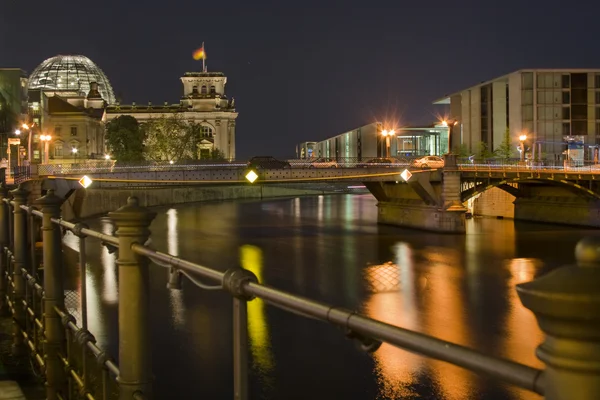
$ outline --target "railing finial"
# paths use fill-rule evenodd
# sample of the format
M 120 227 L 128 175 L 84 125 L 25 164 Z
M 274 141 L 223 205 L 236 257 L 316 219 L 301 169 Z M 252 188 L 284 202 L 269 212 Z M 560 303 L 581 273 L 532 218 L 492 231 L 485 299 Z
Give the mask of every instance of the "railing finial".
M 545 395 L 551 400 L 581 400 L 595 398 L 600 391 L 600 290 L 600 238 L 585 238 L 579 242 L 576 248 L 577 265 L 561 267 L 533 281 L 518 285 L 517 290 L 523 305 L 533 311 L 541 328 L 547 336 L 545 341 L 537 348 L 537 356 L 548 365 L 545 371 Z

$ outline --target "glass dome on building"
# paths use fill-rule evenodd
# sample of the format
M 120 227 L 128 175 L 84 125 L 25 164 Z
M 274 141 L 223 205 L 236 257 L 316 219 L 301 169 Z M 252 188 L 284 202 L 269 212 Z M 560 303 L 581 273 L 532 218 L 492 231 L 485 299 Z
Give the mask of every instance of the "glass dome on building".
M 28 89 L 40 89 L 75 92 L 81 95 L 87 95 L 90 90 L 90 82 L 96 82 L 100 93 L 103 99 L 110 104 L 116 103 L 115 95 L 108 79 L 101 69 L 87 57 L 80 55 L 57 55 L 42 62 L 32 73 L 29 78 Z

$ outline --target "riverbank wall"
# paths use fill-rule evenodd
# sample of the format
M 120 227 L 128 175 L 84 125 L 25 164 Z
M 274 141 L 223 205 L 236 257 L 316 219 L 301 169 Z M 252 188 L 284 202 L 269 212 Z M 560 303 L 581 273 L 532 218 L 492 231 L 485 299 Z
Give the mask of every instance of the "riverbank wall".
M 129 196 L 137 196 L 141 205 L 146 207 L 163 206 L 201 202 L 247 199 L 258 199 L 328 194 L 335 193 L 330 191 L 322 190 L 282 187 L 273 185 L 259 185 L 245 186 L 239 185 L 237 186 L 201 186 L 152 188 L 136 189 L 79 189 L 72 193 L 62 206 L 62 215 L 65 220 L 75 220 L 103 215 L 125 205 Z

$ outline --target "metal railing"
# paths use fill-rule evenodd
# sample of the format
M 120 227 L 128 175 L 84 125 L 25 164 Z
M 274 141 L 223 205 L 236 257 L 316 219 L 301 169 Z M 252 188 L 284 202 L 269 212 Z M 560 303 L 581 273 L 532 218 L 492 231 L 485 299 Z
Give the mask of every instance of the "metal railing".
M 579 245 L 577 254 L 580 267 L 566 267 L 536 281 L 520 285 L 518 291 L 524 304 L 535 312 L 547 337 L 537 354 L 548 365 L 542 370 L 486 354 L 449 342 L 363 316 L 355 312 L 276 289 L 260 283 L 252 272 L 238 267 L 222 272 L 153 249 L 147 245 L 150 233 L 148 229 L 156 214 L 139 205 L 137 198 L 130 197 L 127 204 L 108 215 L 116 227 L 116 237 L 88 229 L 85 225 L 63 221 L 59 216 L 62 200 L 50 191 L 31 206 L 25 205 L 28 192 L 22 186 L 10 192 L 13 200 L 9 200 L 5 188 L 0 206 L 0 245 L 4 252 L 0 260 L 0 299 L 10 310 L 15 324 L 14 351 L 28 351 L 46 380 L 48 399 L 152 399 L 151 347 L 148 325 L 151 318 L 148 301 L 150 288 L 148 274 L 142 272 L 150 261 L 170 271 L 169 286 L 176 289 L 184 276 L 201 289 L 216 289 L 228 292 L 233 298 L 233 383 L 235 399 L 248 399 L 248 355 L 247 302 L 257 297 L 275 307 L 300 316 L 320 320 L 342 328 L 347 337 L 357 341 L 366 352 L 377 351 L 382 342 L 484 374 L 555 400 L 573 400 L 594 399 L 600 396 L 600 361 L 598 328 L 600 321 L 600 255 L 598 242 Z M 96 238 L 117 254 L 119 273 L 119 321 L 128 321 L 119 325 L 119 364 L 95 345 L 95 339 L 87 329 L 86 290 L 82 284 L 82 316 L 80 324 L 65 309 L 63 284 L 62 229 L 68 230 L 80 238 L 79 261 L 81 278 L 85 283 L 86 237 Z M 43 270 L 37 267 L 40 218 L 41 219 Z M 566 295 L 556 288 L 565 281 L 568 287 Z M 576 289 L 568 282 L 575 277 L 580 286 Z M 563 326 L 577 326 L 571 332 Z

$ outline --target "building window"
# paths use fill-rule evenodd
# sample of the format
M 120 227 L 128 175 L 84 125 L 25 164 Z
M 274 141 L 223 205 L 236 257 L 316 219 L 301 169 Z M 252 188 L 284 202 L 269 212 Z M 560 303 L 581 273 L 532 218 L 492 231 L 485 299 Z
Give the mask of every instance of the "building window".
M 595 119 L 600 120 L 600 107 L 596 107 L 595 115 Z
M 570 118 L 570 108 L 568 107 L 563 107 L 562 110 L 562 119 L 565 120 L 569 120 Z
M 211 86 L 210 87 L 210 94 L 215 94 L 216 92 L 215 86 L 213 85 Z
M 205 95 L 206 93 L 207 95 L 207 88 L 204 84 L 201 88 L 201 94 Z
M 564 122 L 562 125 L 562 135 L 565 136 L 569 136 L 571 131 L 570 123 L 568 122 Z
M 70 131 L 71 136 L 77 136 L 77 127 L 72 127 L 71 126 Z
M 201 133 L 202 137 L 211 137 L 213 136 L 213 132 L 211 127 L 207 126 L 202 126 L 201 129 Z
M 192 94 L 198 94 L 198 86 L 194 85 L 193 87 Z
M 61 126 L 55 126 L 54 130 L 54 134 L 56 137 L 60 137 L 61 135 L 61 128 L 62 130 Z
M 600 104 L 600 91 L 596 91 L 595 94 L 595 102 L 596 104 Z
M 562 104 L 570 104 L 570 92 L 566 91 L 564 92 L 562 92 Z
M 598 75 L 595 75 L 595 88 L 600 89 L 600 74 L 596 74 Z
M 562 75 L 562 88 L 569 88 L 570 86 L 570 75 Z
M 63 144 L 59 142 L 55 142 L 54 145 L 54 156 L 58 158 L 64 157 L 63 156 Z

